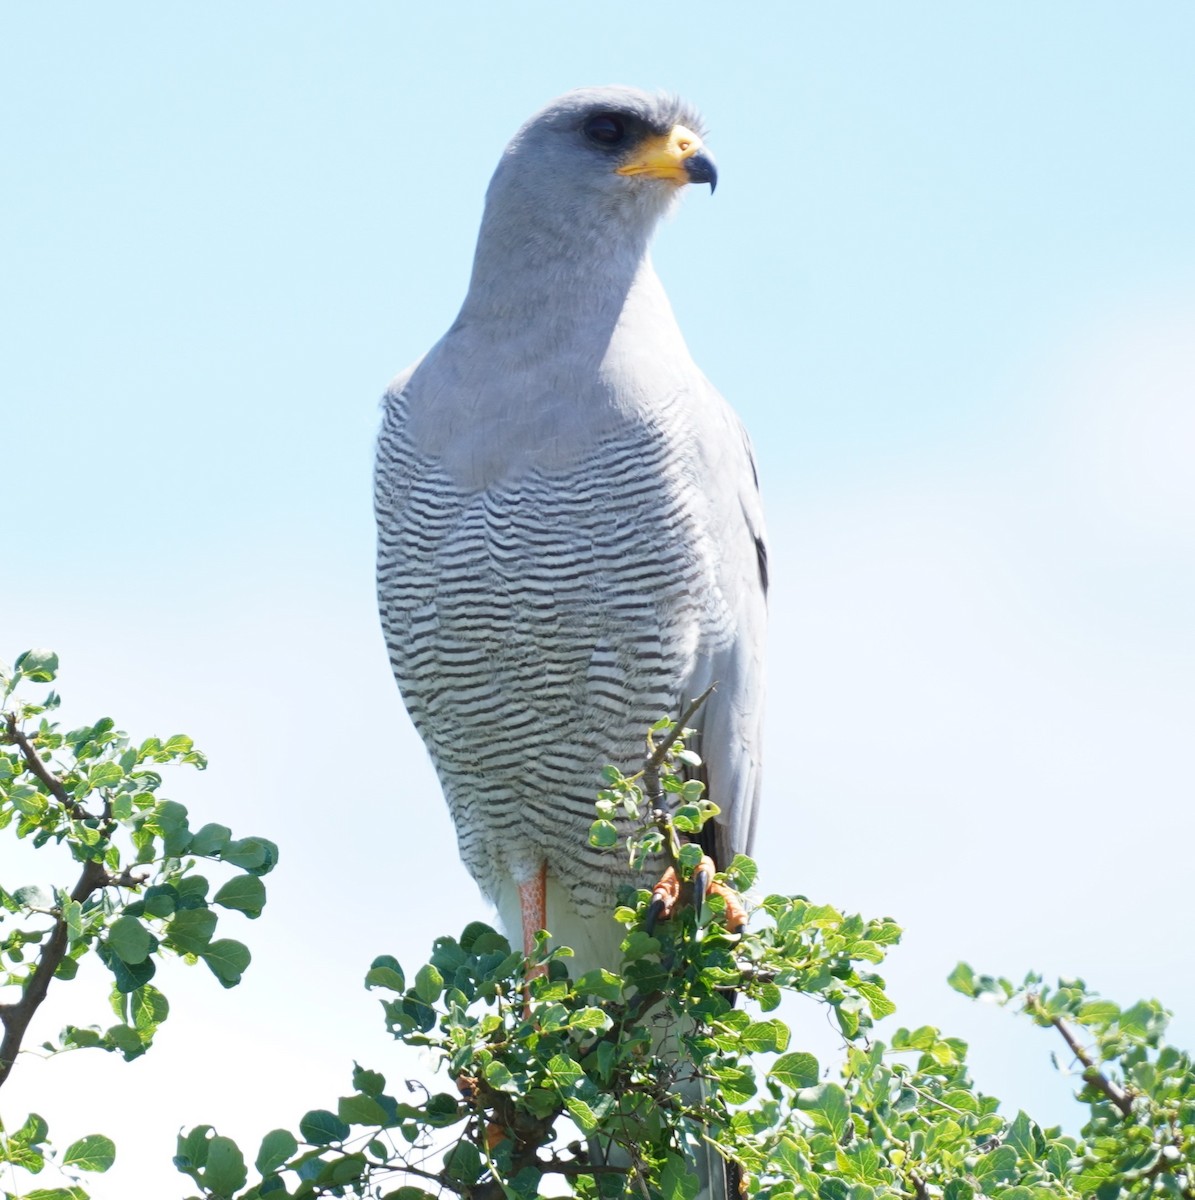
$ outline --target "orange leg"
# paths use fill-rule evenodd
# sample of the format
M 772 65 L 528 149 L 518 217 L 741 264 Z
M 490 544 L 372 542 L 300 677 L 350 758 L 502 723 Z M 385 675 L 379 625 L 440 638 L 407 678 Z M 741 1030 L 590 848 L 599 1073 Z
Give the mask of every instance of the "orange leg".
M 546 864 L 542 864 L 538 873 L 532 880 L 518 884 L 523 936 L 523 950 L 529 957 L 536 947 L 535 935 L 546 927 Z M 546 973 L 546 969 L 541 966 L 532 971 L 528 978 L 536 978 Z
M 747 913 L 738 895 L 731 889 L 713 879 L 716 869 L 714 862 L 709 856 L 704 856 L 695 871 L 691 890 L 694 904 L 700 913 L 701 905 L 706 895 L 715 894 L 722 896 L 725 902 L 726 927 L 732 932 L 738 933 L 747 923 Z M 652 901 L 646 919 L 646 927 L 649 934 L 659 920 L 668 920 L 681 900 L 682 886 L 673 868 L 669 866 L 653 890 Z

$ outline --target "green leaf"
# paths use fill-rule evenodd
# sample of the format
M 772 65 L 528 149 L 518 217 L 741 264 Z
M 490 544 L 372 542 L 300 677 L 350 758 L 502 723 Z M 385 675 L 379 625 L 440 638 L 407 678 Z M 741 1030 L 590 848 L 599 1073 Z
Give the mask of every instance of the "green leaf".
M 415 978 L 414 989 L 419 999 L 430 1005 L 438 999 L 443 989 L 443 978 L 434 965 L 428 963 L 421 968 Z
M 46 1140 L 48 1133 L 48 1124 L 45 1119 L 36 1113 L 31 1113 L 16 1132 L 12 1134 L 9 1140 L 10 1147 L 17 1145 L 34 1146 L 39 1145 Z
M 1035 1139 L 1033 1135 L 1033 1123 L 1024 1111 L 1019 1111 L 1015 1119 L 1010 1126 L 1004 1140 L 1004 1144 L 1014 1149 L 1020 1158 L 1032 1163 L 1036 1156 L 1036 1150 Z
M 62 921 L 66 926 L 66 946 L 74 946 L 83 935 L 83 905 L 80 905 L 78 900 L 67 900 L 66 904 L 62 905 Z
M 680 832 L 694 834 L 700 832 L 702 825 L 700 808 L 694 804 L 684 804 L 677 808 L 672 817 L 674 827 Z
M 297 1152 L 297 1142 L 292 1133 L 284 1129 L 275 1129 L 266 1135 L 263 1139 L 254 1164 L 259 1174 L 266 1176 L 276 1171 Z
M 214 895 L 211 902 L 225 908 L 240 911 L 252 919 L 260 915 L 266 901 L 266 889 L 260 878 L 251 874 L 244 874 L 228 880 Z
M 150 981 L 155 976 L 156 968 L 154 960 L 148 957 L 138 964 L 126 964 L 107 943 L 101 943 L 97 948 L 100 958 L 113 974 L 115 986 L 122 993 L 130 993 Z
M 563 1097 L 564 1104 L 570 1116 L 582 1133 L 587 1135 L 593 1133 L 599 1123 L 599 1116 L 590 1105 L 580 1098 L 573 1095 L 568 1095 Z
M 584 1077 L 584 1071 L 577 1063 L 570 1058 L 560 1054 L 552 1056 L 547 1065 L 547 1072 L 557 1086 L 566 1089 L 570 1088 Z
M 387 1114 L 377 1100 L 367 1095 L 359 1094 L 340 1098 L 338 1102 L 338 1117 L 349 1125 L 374 1125 L 383 1126 L 387 1124 Z
M 510 1090 L 510 1086 L 515 1079 L 512 1073 L 502 1062 L 494 1060 L 485 1065 L 484 1076 L 489 1085 L 498 1090 Z
M 250 952 L 244 944 L 231 939 L 219 939 L 210 943 L 201 956 L 225 988 L 236 986 L 240 981 L 251 960 Z
M 167 885 L 155 885 L 146 889 L 142 899 L 145 911 L 148 915 L 162 919 L 172 916 L 176 912 L 178 892 L 174 887 Z
M 768 1074 L 786 1087 L 798 1091 L 816 1086 L 820 1075 L 819 1061 L 812 1055 L 801 1051 L 782 1055 L 773 1065 Z
M 593 996 L 610 1001 L 618 1001 L 622 995 L 622 982 L 618 976 L 607 970 L 600 968 L 586 972 L 574 984 L 576 994 L 584 996 Z
M 611 822 L 607 820 L 597 820 L 592 823 L 589 833 L 589 844 L 599 849 L 608 849 L 617 846 L 619 839 L 617 827 Z
M 365 984 L 366 988 L 382 987 L 395 992 L 402 992 L 405 988 L 405 977 L 399 963 L 392 956 L 384 955 L 374 959 L 365 978 Z
M 202 1180 L 205 1187 L 221 1196 L 230 1196 L 244 1186 L 247 1179 L 247 1171 L 243 1155 L 236 1143 L 227 1137 L 214 1136 L 208 1144 L 207 1160 L 203 1173 Z
M 897 1008 L 880 987 L 871 982 L 861 981 L 856 986 L 858 991 L 865 999 L 874 1019 L 879 1020 L 895 1012 Z
M 193 834 L 190 850 L 191 853 L 198 856 L 211 856 L 219 854 L 229 843 L 231 839 L 231 830 L 226 826 L 209 822 Z
M 678 856 L 678 864 L 682 878 L 689 879 L 699 864 L 704 854 L 701 846 L 695 842 L 681 846 Z
M 848 1200 L 851 1190 L 845 1182 L 838 1178 L 830 1177 L 821 1181 L 818 1188 L 818 1193 L 819 1200 Z
M 154 944 L 154 939 L 144 925 L 134 917 L 122 916 L 115 920 L 109 928 L 107 940 L 112 949 L 125 964 L 134 966 L 145 961 Z
M 1017 1151 L 1009 1146 L 1001 1146 L 996 1149 L 980 1157 L 976 1163 L 973 1173 L 980 1182 L 985 1192 L 989 1191 L 989 1185 L 994 1182 L 1010 1180 L 1017 1175 Z
M 726 872 L 736 887 L 741 890 L 748 890 L 754 885 L 758 872 L 757 865 L 754 860 L 744 855 L 736 854 Z
M 157 834 L 161 837 L 165 854 L 169 856 L 179 856 L 188 850 L 191 838 L 186 807 L 176 802 L 167 800 L 161 800 L 156 803 L 152 812 L 145 821 L 144 829 Z
M 790 1031 L 786 1024 L 778 1019 L 752 1023 L 742 1031 L 740 1042 L 742 1049 L 747 1052 L 781 1052 L 786 1049 L 790 1039 Z
M 91 1172 L 101 1173 L 107 1171 L 115 1162 L 115 1146 L 111 1139 L 101 1134 L 92 1134 L 79 1139 L 68 1147 L 63 1157 L 63 1166 Z
M 466 953 L 473 954 L 481 953 L 476 949 L 476 944 L 479 938 L 496 937 L 501 937 L 490 925 L 483 922 L 477 921 L 468 924 L 462 932 L 458 940 L 459 945 Z M 506 949 L 509 951 L 509 944 Z
M 57 655 L 53 650 L 42 648 L 34 648 L 26 651 L 19 655 L 14 663 L 14 670 L 25 678 L 32 682 L 42 683 L 54 681 L 60 663 Z
M 23 908 L 49 910 L 54 907 L 53 897 L 39 885 L 27 885 L 16 889 L 10 894 L 17 905 Z
M 124 777 L 124 773 L 118 763 L 110 761 L 104 761 L 91 768 L 88 774 L 88 788 L 93 791 L 104 788 L 110 788 L 120 783 Z
M 300 1120 L 300 1134 L 308 1144 L 321 1146 L 344 1141 L 350 1136 L 351 1128 L 335 1114 L 327 1110 L 311 1110 Z
M 839 1085 L 832 1083 L 823 1083 L 800 1090 L 796 1095 L 795 1102 L 797 1107 L 810 1113 L 816 1125 L 832 1134 L 836 1140 L 840 1138 L 849 1118 L 849 1105 L 845 1091 Z
M 363 1094 L 377 1097 L 383 1093 L 385 1086 L 385 1077 L 381 1073 L 363 1068 L 358 1064 L 354 1064 L 352 1079 L 354 1089 Z
M 126 1061 L 131 1061 L 144 1053 L 147 1047 L 145 1043 L 137 1031 L 130 1026 L 122 1023 L 111 1027 L 105 1033 L 103 1041 L 120 1052 Z
M 177 903 L 176 907 L 180 910 L 202 908 L 206 903 L 206 897 L 209 886 L 209 882 L 206 877 L 196 874 L 174 879 L 174 886 L 177 892 Z
M 140 1034 L 152 1036 L 153 1032 L 166 1020 L 169 1014 L 169 1001 L 158 989 L 146 983 L 130 994 L 131 1010 L 134 1026 Z
M 464 1114 L 455 1097 L 446 1093 L 437 1093 L 429 1098 L 423 1107 L 425 1120 L 434 1127 L 446 1127 L 456 1123 Z
M 976 997 L 975 981 L 973 969 L 967 964 L 963 962 L 959 962 L 947 978 L 948 984 L 955 990 L 968 997 Z
M 220 858 L 231 865 L 238 866 L 256 875 L 268 873 L 278 862 L 278 847 L 270 840 L 258 837 L 251 837 L 228 843 L 220 853 Z
M 673 1152 L 666 1156 L 665 1164 L 660 1176 L 660 1189 L 663 1200 L 694 1200 L 701 1186 L 700 1176 L 685 1159 Z
M 447 1175 L 465 1185 L 473 1185 L 481 1175 L 482 1166 L 478 1149 L 463 1138 L 444 1158 L 444 1168 Z
M 209 1137 L 213 1127 L 206 1125 L 201 1125 L 194 1128 L 184 1136 L 180 1131 L 177 1141 L 177 1150 L 174 1159 L 175 1165 L 184 1171 L 200 1168 L 206 1163 Z
M 599 1032 L 603 1032 L 611 1027 L 613 1021 L 602 1009 L 595 1007 L 588 1007 L 578 1010 L 569 1020 L 567 1025 L 571 1028 Z
M 197 955 L 202 954 L 209 944 L 218 920 L 217 914 L 206 908 L 185 908 L 178 911 L 166 928 L 166 943 L 179 951 Z

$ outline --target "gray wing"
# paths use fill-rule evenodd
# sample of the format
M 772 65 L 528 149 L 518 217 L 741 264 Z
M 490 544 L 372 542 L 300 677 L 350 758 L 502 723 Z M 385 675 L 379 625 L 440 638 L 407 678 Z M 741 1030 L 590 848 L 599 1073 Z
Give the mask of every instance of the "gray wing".
M 713 845 L 706 843 L 720 869 L 726 868 L 736 853 L 749 854 L 753 844 L 760 794 L 765 681 L 764 670 L 767 577 L 767 551 L 757 473 L 749 439 L 738 417 L 708 383 L 711 398 L 702 439 L 703 485 L 710 499 L 711 530 L 722 594 L 731 614 L 732 629 L 699 657 L 685 700 L 697 696 L 712 683 L 716 689 L 696 719 L 708 796 L 722 809 L 713 826 Z

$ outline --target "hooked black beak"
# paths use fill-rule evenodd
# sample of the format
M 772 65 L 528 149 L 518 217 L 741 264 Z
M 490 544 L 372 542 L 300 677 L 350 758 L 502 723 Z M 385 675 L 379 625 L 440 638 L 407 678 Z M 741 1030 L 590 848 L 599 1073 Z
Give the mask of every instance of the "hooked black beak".
M 717 182 L 717 169 L 711 156 L 703 149 L 685 159 L 683 165 L 689 182 L 698 184 L 709 183 L 712 195 L 715 190 Z

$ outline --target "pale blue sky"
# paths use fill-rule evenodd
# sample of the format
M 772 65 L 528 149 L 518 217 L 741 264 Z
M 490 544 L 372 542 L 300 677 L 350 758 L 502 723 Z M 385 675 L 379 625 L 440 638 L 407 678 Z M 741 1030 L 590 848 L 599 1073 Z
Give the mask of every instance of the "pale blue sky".
M 61 651 L 68 722 L 110 711 L 136 733 L 190 731 L 214 759 L 210 772 L 173 789 L 207 818 L 275 837 L 284 851 L 264 918 L 244 931 L 257 956 L 244 986 L 229 994 L 180 967 L 162 980 L 177 1006 L 153 1053 L 132 1067 L 80 1056 L 13 1076 L 4 1111 L 37 1106 L 65 1136 L 100 1127 L 119 1136 L 123 1157 L 96 1196 L 184 1195 L 168 1162 L 177 1125 L 211 1120 L 245 1141 L 338 1094 L 352 1059 L 404 1075 L 356 978 L 376 952 L 415 962 L 433 936 L 484 911 L 460 865 L 433 778 L 390 682 L 372 607 L 371 444 L 384 383 L 439 336 L 461 302 L 485 185 L 504 141 L 531 111 L 570 86 L 618 81 L 682 92 L 704 110 L 721 176 L 716 197 L 696 191 L 658 237 L 656 260 L 697 360 L 744 416 L 758 448 L 773 545 L 772 726 L 761 859 L 766 885 L 901 919 L 910 933 L 888 969 L 901 1021 L 938 1023 L 973 1040 L 979 1082 L 1048 1119 L 1071 1119 L 1042 1035 L 952 997 L 941 980 L 960 956 L 984 970 L 1074 972 L 1124 1000 L 1155 993 L 1177 1011 L 1176 1032 L 1195 1045 L 1191 884 L 1195 638 L 1195 132 L 1195 6 L 1057 1 L 1053 3 L 785 5 L 344 4 L 5 6 L 0 13 L 0 388 L 9 538 L 0 584 L 0 654 L 43 643 Z M 148 1111 L 144 1136 L 67 1098 L 102 1077 L 104 1093 Z M 820 1021 L 797 1014 L 797 1042 L 828 1046 Z M 237 1083 L 239 1071 L 279 1079 L 263 1099 Z M 170 1070 L 189 1072 L 188 1094 L 162 1099 Z M 84 1017 L 86 979 L 61 1017 Z

